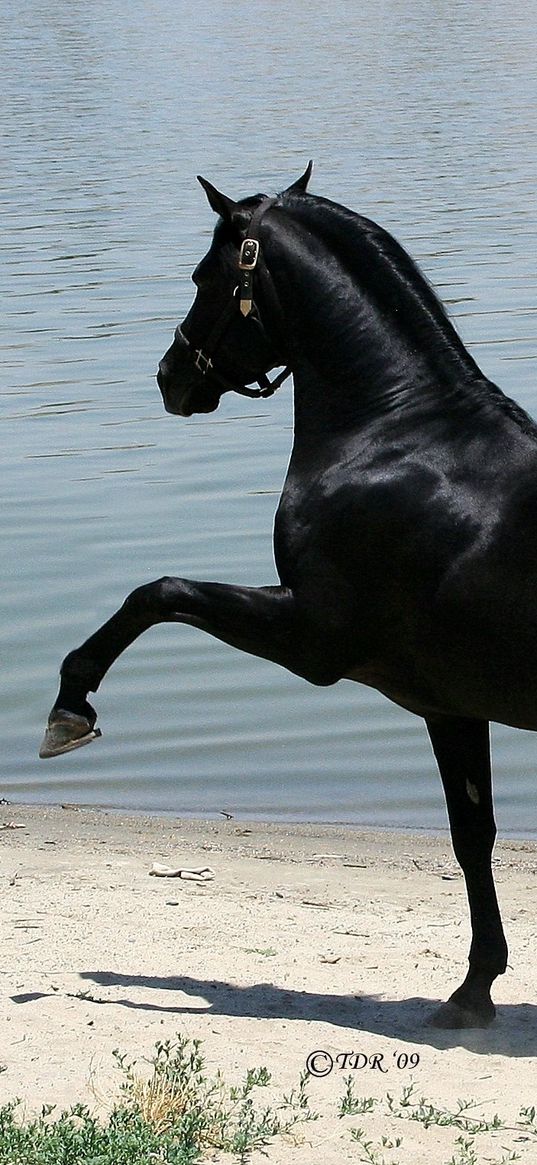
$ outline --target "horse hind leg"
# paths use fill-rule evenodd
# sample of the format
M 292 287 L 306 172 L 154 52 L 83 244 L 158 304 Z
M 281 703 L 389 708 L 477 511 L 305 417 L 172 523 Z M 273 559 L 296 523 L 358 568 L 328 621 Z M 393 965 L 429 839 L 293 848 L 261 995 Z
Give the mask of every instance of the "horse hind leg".
M 465 876 L 472 928 L 472 940 L 469 955 L 469 970 L 463 983 L 431 1018 L 432 1025 L 443 1028 L 485 1027 L 494 1019 L 495 1009 L 490 993 L 491 986 L 497 976 L 505 971 L 507 963 L 507 950 L 492 873 L 491 859 L 496 833 L 492 799 L 489 729 L 488 722 L 451 717 L 437 717 L 427 720 L 427 727 L 440 772 L 446 799 L 454 852 Z

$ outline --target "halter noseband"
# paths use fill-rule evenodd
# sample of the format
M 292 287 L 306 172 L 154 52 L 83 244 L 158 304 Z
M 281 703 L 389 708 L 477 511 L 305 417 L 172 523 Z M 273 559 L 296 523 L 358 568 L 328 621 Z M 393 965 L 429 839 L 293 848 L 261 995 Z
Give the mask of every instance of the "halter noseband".
M 249 226 L 249 234 L 242 242 L 239 255 L 239 283 L 233 294 L 233 299 L 224 309 L 209 335 L 203 349 L 199 347 L 194 349 L 179 326 L 176 330 L 176 335 L 188 348 L 188 354 L 195 367 L 203 376 L 207 376 L 225 390 L 234 392 L 252 398 L 265 398 L 271 396 L 291 373 L 291 369 L 287 366 L 271 382 L 265 372 L 257 379 L 258 389 L 250 388 L 245 385 L 235 385 L 214 368 L 213 358 L 236 311 L 236 299 L 238 294 L 239 310 L 244 319 L 249 316 L 254 306 L 253 293 L 254 274 L 260 255 L 259 229 L 262 218 L 268 209 L 278 200 L 274 197 L 266 197 L 253 213 Z

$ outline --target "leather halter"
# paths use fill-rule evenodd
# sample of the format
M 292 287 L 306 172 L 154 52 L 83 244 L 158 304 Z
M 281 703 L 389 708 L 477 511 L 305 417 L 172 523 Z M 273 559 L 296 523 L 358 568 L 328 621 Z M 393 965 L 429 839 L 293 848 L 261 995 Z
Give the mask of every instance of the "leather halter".
M 239 283 L 234 292 L 232 300 L 224 309 L 211 331 L 203 347 L 193 348 L 179 326 L 176 330 L 176 338 L 187 346 L 189 357 L 198 371 L 226 391 L 232 391 L 251 398 L 265 398 L 271 396 L 291 373 L 291 369 L 287 366 L 271 382 L 265 372 L 257 379 L 258 389 L 232 383 L 214 367 L 213 358 L 224 337 L 230 323 L 237 311 L 237 300 L 240 313 L 246 319 L 254 307 L 253 292 L 254 275 L 260 256 L 259 229 L 262 218 L 268 209 L 278 200 L 274 197 L 266 197 L 259 205 L 254 212 L 250 221 L 247 237 L 243 240 L 239 255 Z M 257 318 L 261 327 L 263 326 L 257 311 Z

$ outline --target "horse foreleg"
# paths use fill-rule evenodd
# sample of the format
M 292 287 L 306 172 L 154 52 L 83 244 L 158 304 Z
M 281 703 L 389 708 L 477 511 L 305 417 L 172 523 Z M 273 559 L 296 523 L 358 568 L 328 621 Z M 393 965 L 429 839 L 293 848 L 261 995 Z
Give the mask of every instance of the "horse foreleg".
M 469 971 L 463 983 L 430 1020 L 435 1026 L 453 1028 L 486 1026 L 494 1019 L 495 1011 L 490 994 L 491 983 L 506 970 L 507 947 L 501 921 L 491 867 L 491 856 L 496 834 L 492 798 L 489 730 L 488 722 L 451 717 L 427 719 L 427 726 L 440 772 L 445 793 L 454 851 L 465 877 L 471 918 L 472 940 L 469 955 Z
M 173 578 L 164 578 L 138 588 L 130 594 L 120 609 L 96 632 L 79 647 L 68 655 L 62 664 L 60 690 L 50 715 L 46 734 L 40 752 L 41 757 L 54 756 L 89 742 L 99 733 L 95 729 L 96 714 L 87 700 L 87 692 L 96 691 L 106 672 L 122 652 L 141 634 L 153 625 L 162 622 L 180 622 L 198 627 L 219 639 L 248 653 L 271 660 L 315 683 L 334 683 L 342 673 L 334 663 L 335 637 L 328 627 L 310 622 L 291 591 L 282 587 L 251 588 Z

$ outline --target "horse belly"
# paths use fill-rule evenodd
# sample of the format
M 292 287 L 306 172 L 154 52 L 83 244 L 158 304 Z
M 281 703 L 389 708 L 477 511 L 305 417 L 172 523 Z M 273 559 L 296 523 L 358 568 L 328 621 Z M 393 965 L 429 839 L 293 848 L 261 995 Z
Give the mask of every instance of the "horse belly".
M 421 626 L 415 628 L 416 634 L 400 641 L 395 652 L 391 646 L 366 663 L 356 665 L 346 671 L 345 678 L 374 688 L 396 704 L 419 716 L 455 715 L 473 719 L 490 720 L 517 728 L 537 729 L 537 626 L 506 621 L 483 623 L 477 620 L 455 619 L 447 624 L 424 615 Z
M 437 656 L 434 667 L 443 670 L 442 686 L 448 698 L 468 708 L 468 714 L 522 728 L 537 729 L 537 561 L 526 542 L 524 554 L 512 544 L 508 555 L 500 542 L 484 557 L 472 556 L 455 571 L 435 599 L 428 638 L 435 643 Z M 424 665 L 430 663 L 431 645 L 421 642 L 420 654 Z

